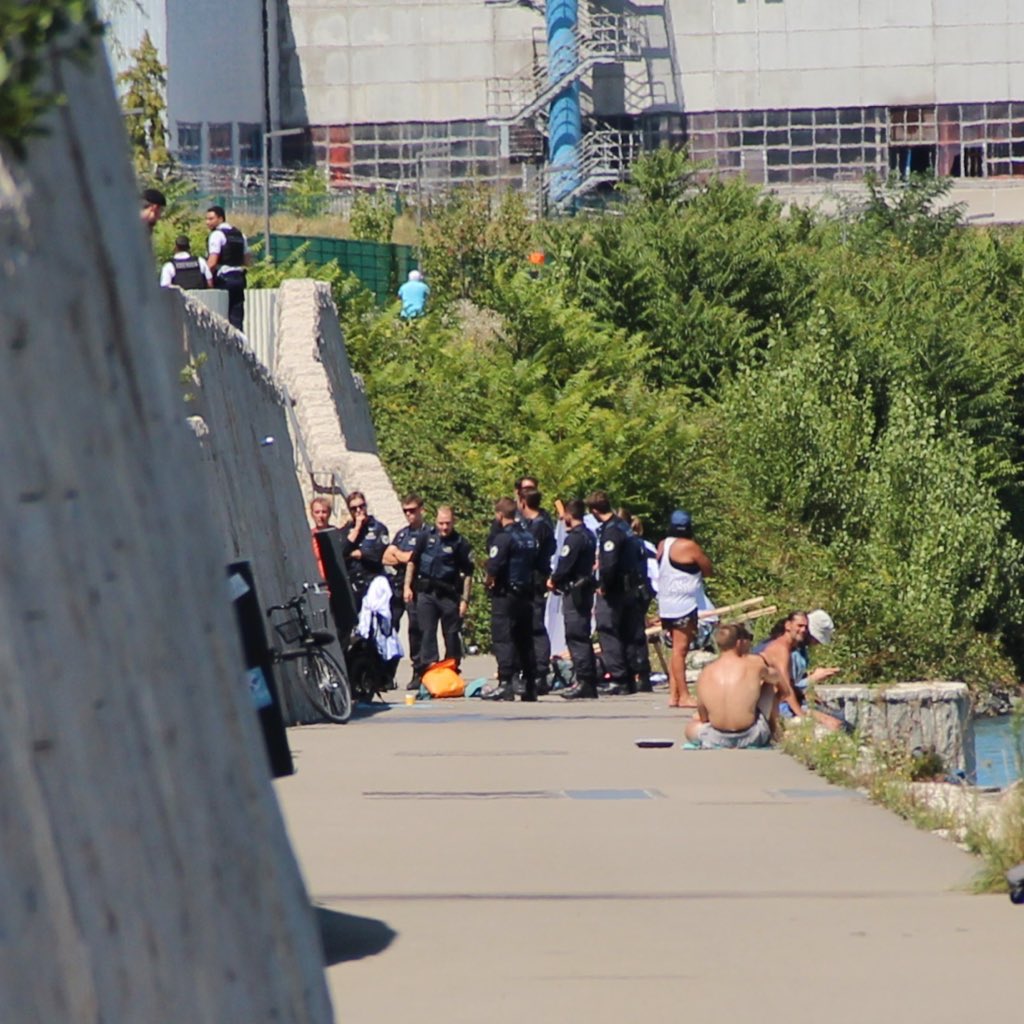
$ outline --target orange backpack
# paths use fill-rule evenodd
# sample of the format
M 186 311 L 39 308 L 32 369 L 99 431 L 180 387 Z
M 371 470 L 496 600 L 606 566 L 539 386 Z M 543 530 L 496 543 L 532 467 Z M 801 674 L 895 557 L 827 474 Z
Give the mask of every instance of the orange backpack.
M 455 668 L 455 659 L 445 659 L 433 665 L 423 673 L 422 684 L 434 698 L 461 697 L 464 693 L 466 684 Z

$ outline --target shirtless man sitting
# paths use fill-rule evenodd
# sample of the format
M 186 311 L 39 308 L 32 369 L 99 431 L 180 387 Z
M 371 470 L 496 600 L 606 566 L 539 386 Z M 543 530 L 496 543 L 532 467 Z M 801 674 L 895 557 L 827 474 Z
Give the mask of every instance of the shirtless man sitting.
M 721 625 L 715 632 L 715 641 L 721 655 L 703 668 L 697 682 L 697 717 L 687 723 L 684 731 L 687 740 L 700 745 L 701 749 L 761 747 L 769 746 L 778 729 L 778 675 L 761 656 L 749 654 L 751 635 L 744 623 Z

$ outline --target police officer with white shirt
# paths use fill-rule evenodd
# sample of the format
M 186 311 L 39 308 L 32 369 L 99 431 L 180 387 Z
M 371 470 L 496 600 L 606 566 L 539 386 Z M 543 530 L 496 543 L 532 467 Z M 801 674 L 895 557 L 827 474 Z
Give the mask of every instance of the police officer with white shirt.
M 176 286 L 185 290 L 203 289 L 212 286 L 212 274 L 205 260 L 200 256 L 193 256 L 190 250 L 190 239 L 185 235 L 179 235 L 175 242 L 175 250 L 171 259 L 164 264 L 161 270 L 160 287 Z
M 248 250 L 246 240 L 242 232 L 227 222 L 224 207 L 214 204 L 207 209 L 205 220 L 209 231 L 207 263 L 214 276 L 215 287 L 227 290 L 229 307 L 228 318 L 231 324 L 239 330 L 243 330 L 244 318 L 244 301 L 246 282 L 246 268 L 251 262 L 251 255 Z

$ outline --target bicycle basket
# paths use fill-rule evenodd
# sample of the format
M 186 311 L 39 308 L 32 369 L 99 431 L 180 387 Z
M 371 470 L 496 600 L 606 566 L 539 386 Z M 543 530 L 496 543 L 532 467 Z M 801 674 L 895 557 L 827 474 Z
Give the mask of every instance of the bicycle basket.
M 301 639 L 302 635 L 302 628 L 300 619 L 292 618 L 275 624 L 274 628 L 283 642 L 287 644 L 295 643 Z

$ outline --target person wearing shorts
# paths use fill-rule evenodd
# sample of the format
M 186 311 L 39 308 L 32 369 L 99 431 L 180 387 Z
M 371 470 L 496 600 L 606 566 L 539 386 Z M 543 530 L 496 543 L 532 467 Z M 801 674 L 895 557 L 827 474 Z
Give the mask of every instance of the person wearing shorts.
M 688 512 L 677 510 L 671 514 L 668 534 L 657 550 L 658 566 L 658 607 L 662 628 L 671 634 L 672 650 L 669 669 L 669 707 L 695 707 L 696 703 L 688 690 L 685 677 L 686 657 L 697 630 L 698 602 L 704 579 L 712 574 L 712 566 L 709 558 L 692 536 L 692 521 Z
M 751 635 L 745 623 L 734 623 L 719 626 L 715 633 L 715 641 L 720 653 L 718 658 L 704 667 L 697 682 L 697 716 L 687 724 L 684 731 L 687 740 L 703 749 L 738 749 L 768 746 L 778 730 L 778 673 L 759 655 L 749 654 Z

